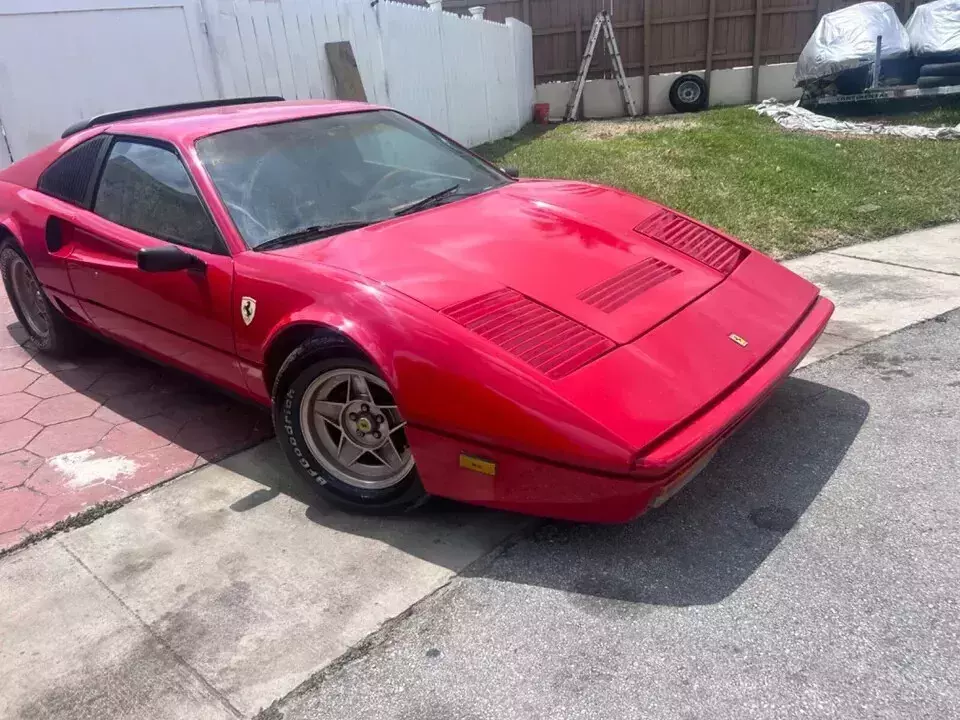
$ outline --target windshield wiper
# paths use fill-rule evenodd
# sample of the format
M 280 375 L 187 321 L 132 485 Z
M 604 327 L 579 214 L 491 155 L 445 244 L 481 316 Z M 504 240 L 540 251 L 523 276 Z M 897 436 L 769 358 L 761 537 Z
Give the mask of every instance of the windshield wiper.
M 364 227 L 373 224 L 372 221 L 353 221 L 324 225 L 316 225 L 278 236 L 263 242 L 253 248 L 255 251 L 259 251 L 283 248 L 309 241 L 319 239 L 343 232 Z
M 395 216 L 401 216 L 412 213 L 425 208 L 434 203 L 453 193 L 459 189 L 461 184 L 457 183 L 440 191 L 423 198 L 401 206 L 393 211 Z

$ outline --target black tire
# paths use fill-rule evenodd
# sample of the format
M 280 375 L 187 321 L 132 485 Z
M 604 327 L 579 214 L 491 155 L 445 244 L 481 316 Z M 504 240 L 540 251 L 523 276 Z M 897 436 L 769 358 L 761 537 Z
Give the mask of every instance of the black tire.
M 951 86 L 960 86 L 960 76 L 923 76 L 918 79 L 917 84 L 919 88 L 931 88 Z
M 920 67 L 919 77 L 956 76 L 960 76 L 960 62 L 953 62 L 949 63 L 926 64 Z
M 361 489 L 345 482 L 328 471 L 309 448 L 300 420 L 300 407 L 305 394 L 313 381 L 331 370 L 360 369 L 380 378 L 379 370 L 351 346 L 336 338 L 324 337 L 309 341 L 298 348 L 286 359 L 278 374 L 274 389 L 273 410 L 275 432 L 289 461 L 299 474 L 323 499 L 336 506 L 354 512 L 379 515 L 409 512 L 430 499 L 420 480 L 415 463 L 398 483 L 386 489 Z
M 18 320 L 39 350 L 48 354 L 64 357 L 73 355 L 82 341 L 81 331 L 65 317 L 41 290 L 42 311 L 46 320 L 45 332 L 38 330 L 28 317 L 13 287 L 13 268 L 18 265 L 29 275 L 39 288 L 40 284 L 28 259 L 14 240 L 7 239 L 0 246 L 0 271 L 8 298 Z
M 669 93 L 669 99 L 672 106 L 678 113 L 695 112 L 700 111 L 707 107 L 708 99 L 708 91 L 706 83 L 699 75 L 687 74 L 677 78 L 671 86 Z

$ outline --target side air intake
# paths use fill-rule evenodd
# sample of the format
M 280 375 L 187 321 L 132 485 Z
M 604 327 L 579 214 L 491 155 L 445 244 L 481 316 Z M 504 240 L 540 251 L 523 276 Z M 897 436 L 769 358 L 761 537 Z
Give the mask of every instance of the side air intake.
M 442 312 L 455 321 L 503 349 L 552 379 L 562 378 L 613 348 L 615 343 L 601 335 L 511 289 L 503 289 L 447 307 Z

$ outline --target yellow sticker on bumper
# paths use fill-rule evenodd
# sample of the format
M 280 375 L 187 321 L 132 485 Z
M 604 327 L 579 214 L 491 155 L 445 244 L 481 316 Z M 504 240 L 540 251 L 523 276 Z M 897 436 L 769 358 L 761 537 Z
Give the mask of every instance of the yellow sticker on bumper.
M 464 469 L 495 477 L 496 471 L 496 463 L 491 461 L 464 454 L 460 454 L 459 459 L 459 466 Z

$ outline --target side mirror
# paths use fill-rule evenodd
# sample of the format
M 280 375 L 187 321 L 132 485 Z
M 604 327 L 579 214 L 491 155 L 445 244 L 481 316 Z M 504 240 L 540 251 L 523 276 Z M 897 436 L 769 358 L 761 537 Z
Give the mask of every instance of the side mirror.
M 511 166 L 501 167 L 500 170 L 506 175 L 514 179 L 518 179 L 520 175 L 519 169 L 515 167 Z
M 178 247 L 173 245 L 167 245 L 158 247 L 139 249 L 137 256 L 137 267 L 144 272 L 169 272 L 192 269 L 205 270 L 205 263 L 198 257 L 182 250 Z

